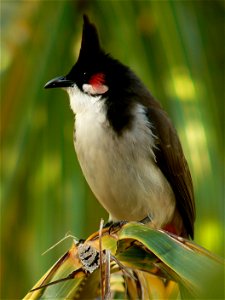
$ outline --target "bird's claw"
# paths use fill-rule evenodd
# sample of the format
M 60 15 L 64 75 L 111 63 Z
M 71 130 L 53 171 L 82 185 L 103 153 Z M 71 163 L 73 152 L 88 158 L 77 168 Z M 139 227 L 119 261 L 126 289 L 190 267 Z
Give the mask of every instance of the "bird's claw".
M 109 227 L 109 234 L 114 233 L 112 232 L 116 232 L 123 227 L 123 225 L 127 224 L 129 222 L 125 221 L 115 221 L 117 222 L 112 222 L 112 223 Z
M 145 225 L 149 223 L 152 223 L 152 217 L 149 215 L 146 216 L 146 217 L 139 221 L 139 223 L 141 223 Z

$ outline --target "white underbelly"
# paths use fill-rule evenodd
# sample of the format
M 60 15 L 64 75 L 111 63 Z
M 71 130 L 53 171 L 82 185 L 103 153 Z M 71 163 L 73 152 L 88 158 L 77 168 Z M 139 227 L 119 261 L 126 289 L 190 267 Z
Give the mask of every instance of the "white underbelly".
M 115 161 L 113 156 L 107 158 L 112 161 L 110 162 L 96 160 L 94 164 L 87 164 L 80 158 L 80 162 L 84 175 L 88 183 L 96 197 L 108 212 L 113 220 L 119 220 L 138 221 L 149 215 L 151 216 L 155 224 L 160 227 L 169 222 L 172 218 L 175 207 L 175 201 L 171 189 L 159 170 L 153 166 L 150 162 L 143 165 L 144 162 L 139 161 L 139 162 L 132 164 L 134 162 L 126 163 L 120 160 Z M 139 168 L 137 163 L 141 163 L 142 164 Z
M 155 225 L 159 227 L 167 223 L 172 219 L 175 208 L 175 202 L 174 195 L 169 184 L 157 166 L 154 159 L 154 155 L 152 151 L 151 137 L 146 128 L 142 131 L 139 127 L 136 134 L 127 131 L 120 137 L 113 133 L 109 127 L 96 123 L 89 127 L 81 125 L 88 120 L 76 120 L 76 134 L 75 147 L 78 159 L 85 177 L 89 185 L 96 197 L 102 205 L 109 213 L 113 220 L 117 220 L 138 221 L 149 215 L 153 218 Z

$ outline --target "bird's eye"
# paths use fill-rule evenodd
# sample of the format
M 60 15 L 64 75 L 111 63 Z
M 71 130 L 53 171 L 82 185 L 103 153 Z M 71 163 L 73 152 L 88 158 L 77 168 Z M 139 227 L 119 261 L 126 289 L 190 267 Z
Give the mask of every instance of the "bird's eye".
M 88 75 L 86 71 L 82 73 L 83 82 L 87 82 L 88 80 Z

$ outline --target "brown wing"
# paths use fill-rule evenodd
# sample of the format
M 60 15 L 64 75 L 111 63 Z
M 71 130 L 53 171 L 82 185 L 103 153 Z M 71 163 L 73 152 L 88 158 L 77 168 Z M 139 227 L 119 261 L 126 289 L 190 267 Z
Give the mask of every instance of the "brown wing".
M 156 157 L 157 163 L 163 173 L 171 185 L 175 195 L 177 208 L 181 216 L 183 223 L 188 235 L 192 238 L 194 237 L 195 206 L 192 180 L 188 165 L 184 155 L 180 141 L 176 131 L 166 112 L 160 107 L 159 103 L 152 98 L 147 104 L 148 110 L 148 117 L 153 126 L 153 131 L 158 138 L 156 144 L 157 148 L 154 150 Z

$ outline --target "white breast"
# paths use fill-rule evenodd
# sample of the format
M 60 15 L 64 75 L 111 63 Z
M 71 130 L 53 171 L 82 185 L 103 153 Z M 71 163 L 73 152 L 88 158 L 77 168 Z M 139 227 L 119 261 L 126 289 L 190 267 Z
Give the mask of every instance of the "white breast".
M 156 226 L 160 227 L 170 221 L 173 215 L 175 207 L 175 202 L 173 193 L 167 181 L 156 164 L 153 151 L 154 143 L 154 135 L 152 134 L 151 127 L 144 113 L 144 107 L 137 105 L 134 109 L 133 114 L 135 117 L 133 124 L 132 130 L 126 130 L 120 137 L 112 130 L 105 117 L 104 100 L 83 94 L 77 90 L 69 90 L 71 108 L 76 113 L 75 128 L 75 148 L 82 170 L 87 181 L 97 198 L 100 202 L 110 214 L 113 220 L 140 220 L 149 215 L 151 215 Z

